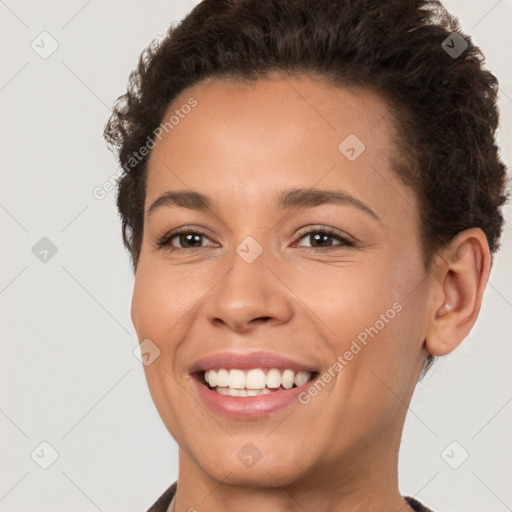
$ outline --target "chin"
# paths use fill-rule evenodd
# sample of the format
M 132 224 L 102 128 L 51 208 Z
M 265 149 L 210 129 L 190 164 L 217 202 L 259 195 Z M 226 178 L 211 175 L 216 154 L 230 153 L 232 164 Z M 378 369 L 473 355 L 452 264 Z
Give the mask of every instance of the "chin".
M 221 482 L 225 485 L 253 488 L 279 487 L 291 484 L 306 477 L 308 472 L 307 462 L 304 460 L 302 448 L 288 446 L 276 437 L 273 443 L 266 442 L 262 440 L 254 443 L 249 440 L 238 440 L 232 439 L 217 450 L 210 449 L 208 459 L 201 453 L 194 457 L 203 472 L 216 481 Z M 260 448 L 256 448 L 257 443 Z

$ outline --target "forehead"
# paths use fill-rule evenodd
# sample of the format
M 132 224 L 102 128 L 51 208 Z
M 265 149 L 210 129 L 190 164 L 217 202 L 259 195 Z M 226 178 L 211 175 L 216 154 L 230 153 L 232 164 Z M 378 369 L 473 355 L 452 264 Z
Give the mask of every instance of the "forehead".
M 221 201 L 240 201 L 246 205 L 274 199 L 276 190 L 294 187 L 342 188 L 382 209 L 396 205 L 397 198 L 411 191 L 393 192 L 393 187 L 404 187 L 391 168 L 390 159 L 393 149 L 393 127 L 386 103 L 376 95 L 366 90 L 341 88 L 320 79 L 303 76 L 291 77 L 275 76 L 270 79 L 247 83 L 215 79 L 202 82 L 182 92 L 169 107 L 162 122 L 173 118 L 173 127 L 163 134 L 150 155 L 146 196 L 146 205 L 167 189 L 195 189 Z M 384 181 L 391 185 L 390 190 L 383 190 Z M 191 109 L 184 106 L 195 104 Z

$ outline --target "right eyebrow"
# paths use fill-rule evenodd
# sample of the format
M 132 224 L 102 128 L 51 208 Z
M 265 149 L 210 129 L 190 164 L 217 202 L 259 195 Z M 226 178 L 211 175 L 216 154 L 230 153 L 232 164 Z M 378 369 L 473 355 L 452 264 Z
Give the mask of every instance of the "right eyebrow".
M 154 201 L 148 209 L 146 213 L 148 217 L 157 209 L 167 206 L 177 206 L 190 209 L 204 210 L 211 209 L 212 205 L 208 197 L 197 192 L 191 191 L 168 191 L 163 194 Z

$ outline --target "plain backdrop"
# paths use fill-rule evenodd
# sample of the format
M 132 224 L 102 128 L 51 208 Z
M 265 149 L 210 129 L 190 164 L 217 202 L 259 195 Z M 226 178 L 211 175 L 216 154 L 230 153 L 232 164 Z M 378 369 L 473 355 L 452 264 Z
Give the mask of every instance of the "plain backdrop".
M 195 6 L 197 1 L 74 0 L 58 1 L 0 0 L 0 163 L 1 173 L 0 196 L 1 257 L 0 279 L 0 512 L 119 511 L 143 512 L 177 478 L 177 447 L 162 423 L 149 395 L 141 364 L 132 352 L 138 343 L 129 314 L 133 278 L 121 237 L 113 191 L 100 201 L 92 193 L 115 173 L 118 167 L 101 136 L 114 99 L 125 92 L 128 74 L 135 66 L 142 49 Z M 512 509 L 512 391 L 510 370 L 512 347 L 512 217 L 510 204 L 504 210 L 507 220 L 501 252 L 497 254 L 479 320 L 468 338 L 455 352 L 438 362 L 428 377 L 417 386 L 405 425 L 400 460 L 401 493 L 417 497 L 438 512 L 504 512 Z M 499 135 L 503 161 L 511 165 L 512 68 L 510 64 L 512 1 L 448 0 L 444 3 L 486 54 L 486 65 L 500 80 L 501 129 Z

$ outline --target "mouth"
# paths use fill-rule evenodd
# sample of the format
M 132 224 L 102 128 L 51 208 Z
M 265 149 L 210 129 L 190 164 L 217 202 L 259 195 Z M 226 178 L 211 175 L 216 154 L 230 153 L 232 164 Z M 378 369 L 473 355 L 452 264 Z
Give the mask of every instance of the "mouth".
M 267 351 L 256 351 L 252 352 L 222 352 L 204 357 L 191 365 L 187 370 L 196 386 L 200 399 L 214 413 L 242 420 L 260 419 L 275 413 L 286 407 L 301 406 L 298 398 L 320 375 L 318 367 L 304 361 L 304 356 L 302 361 Z
M 200 383 L 208 389 L 220 395 L 244 398 L 286 392 L 299 387 L 306 386 L 318 376 L 320 372 L 312 371 L 295 371 L 291 369 L 265 368 L 236 369 L 219 368 L 200 371 L 192 374 Z

